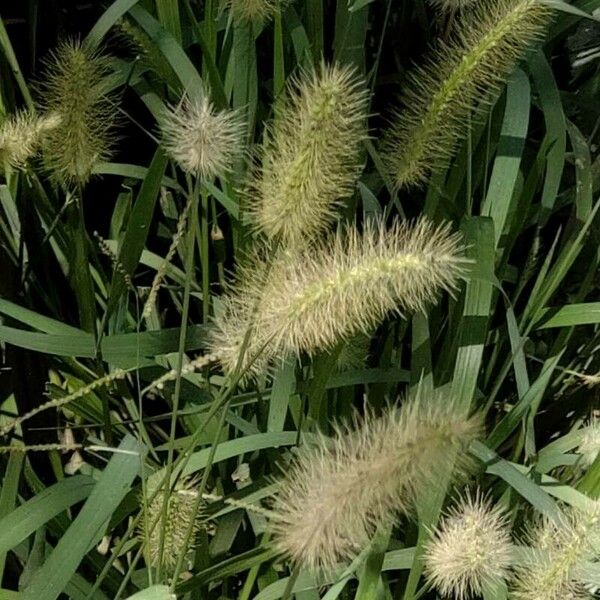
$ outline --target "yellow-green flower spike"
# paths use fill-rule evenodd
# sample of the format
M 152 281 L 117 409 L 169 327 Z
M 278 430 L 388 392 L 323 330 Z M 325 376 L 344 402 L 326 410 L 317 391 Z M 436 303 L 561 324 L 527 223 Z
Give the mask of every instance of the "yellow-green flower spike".
M 167 571 L 171 572 L 175 569 L 180 555 L 192 549 L 185 546 L 188 530 L 191 524 L 193 531 L 197 531 L 199 527 L 199 517 L 195 511 L 197 493 L 195 489 L 193 480 L 185 480 L 177 483 L 174 489 L 166 491 L 162 488 L 157 494 L 152 485 L 148 486 L 149 501 L 141 500 L 144 513 L 140 525 L 139 534 L 145 546 L 152 566 L 157 566 L 161 557 Z M 166 513 L 163 519 L 163 508 L 165 504 L 165 494 L 169 494 L 166 503 Z M 161 554 L 161 541 L 163 545 Z
M 0 125 L 0 164 L 8 165 L 16 169 L 23 167 L 27 161 L 37 153 L 45 137 L 54 129 L 60 125 L 60 118 L 57 114 L 41 115 L 31 112 L 20 112 L 6 118 Z
M 367 92 L 363 82 L 352 67 L 322 64 L 315 72 L 303 74 L 292 81 L 282 102 L 278 105 L 274 121 L 266 132 L 257 167 L 251 180 L 248 191 L 248 205 L 257 229 L 271 240 L 279 240 L 284 248 L 295 250 L 321 235 L 336 217 L 338 208 L 352 195 L 362 167 L 360 149 L 366 137 Z
M 389 229 L 381 222 L 368 223 L 361 234 L 353 225 L 342 229 L 335 235 L 302 251 L 279 253 L 273 261 L 251 260 L 241 271 L 238 281 L 225 299 L 226 310 L 216 319 L 210 345 L 211 351 L 220 354 L 225 371 L 235 369 L 249 326 L 253 330 L 246 340 L 245 366 L 255 355 L 261 358 L 249 366 L 256 374 L 263 372 L 266 362 L 302 353 L 312 354 L 330 348 L 361 333 L 371 335 L 387 314 L 393 311 L 422 311 L 442 290 L 454 291 L 467 266 L 460 236 L 451 232 L 447 225 L 437 226 L 424 219 L 413 223 L 396 223 Z
M 391 128 L 384 138 L 383 149 L 389 173 L 398 188 L 425 183 L 432 171 L 444 166 L 453 156 L 458 142 L 468 135 L 468 117 L 475 108 L 487 105 L 487 100 L 497 92 L 533 43 L 543 38 L 553 12 L 549 6 L 537 0 L 486 0 L 464 14 L 457 22 L 448 42 L 440 41 L 426 62 L 411 71 L 404 84 L 401 105 L 394 116 Z
M 415 497 L 434 488 L 444 473 L 452 472 L 453 467 L 464 474 L 473 465 L 466 457 L 466 448 L 481 432 L 479 418 L 468 419 L 454 413 L 451 402 L 435 393 L 432 397 L 420 397 L 388 410 L 379 418 L 369 415 L 352 427 L 338 427 L 333 439 L 322 437 L 301 447 L 299 454 L 288 469 L 273 507 L 273 524 L 276 546 L 298 566 L 312 570 L 329 570 L 342 561 L 351 560 L 365 547 L 377 527 L 413 510 Z
M 109 158 L 114 137 L 111 130 L 118 110 L 109 97 L 111 86 L 109 62 L 107 58 L 75 41 L 62 43 L 47 61 L 45 79 L 40 86 L 41 104 L 48 112 L 60 116 L 60 124 L 46 135 L 43 149 L 44 163 L 52 178 L 63 185 L 83 185 L 88 181 L 96 164 Z
M 508 580 L 513 559 L 512 541 L 506 513 L 477 493 L 465 495 L 447 514 L 438 527 L 427 545 L 424 557 L 425 571 L 427 578 L 444 598 L 454 598 L 458 600 L 466 600 L 472 598 L 480 598 L 484 592 Z

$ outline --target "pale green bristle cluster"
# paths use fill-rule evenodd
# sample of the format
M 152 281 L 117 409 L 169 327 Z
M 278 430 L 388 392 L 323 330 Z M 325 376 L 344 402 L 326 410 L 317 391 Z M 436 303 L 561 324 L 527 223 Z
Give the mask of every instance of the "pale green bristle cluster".
M 411 70 L 404 85 L 401 104 L 385 137 L 384 150 L 388 169 L 397 188 L 426 183 L 431 172 L 445 165 L 453 156 L 458 142 L 468 134 L 468 117 L 475 108 L 484 106 L 491 97 L 497 93 L 519 61 L 533 44 L 544 36 L 554 10 L 538 0 L 486 0 L 467 12 L 458 21 L 448 42 L 440 41 L 427 62 Z
M 336 360 L 336 369 L 340 372 L 356 369 L 364 368 L 369 356 L 369 351 L 371 336 L 361 333 L 351 338 L 343 343 Z
M 152 566 L 157 566 L 161 558 L 164 566 L 168 572 L 172 572 L 175 568 L 180 555 L 187 553 L 192 547 L 186 547 L 187 534 L 190 526 L 195 533 L 199 527 L 199 516 L 196 512 L 196 502 L 197 494 L 194 480 L 185 480 L 177 483 L 173 490 L 166 491 L 162 488 L 158 493 L 149 485 L 147 493 L 149 500 L 142 499 L 143 514 L 140 524 L 139 533 Z M 164 519 L 162 518 L 165 505 L 165 494 L 168 494 Z
M 108 59 L 77 41 L 62 43 L 51 56 L 47 64 L 44 82 L 40 89 L 41 103 L 46 111 L 60 116 L 60 125 L 52 130 L 46 137 L 43 150 L 45 166 L 54 180 L 65 185 L 83 185 L 89 180 L 94 166 L 110 157 L 114 136 L 111 131 L 118 111 L 108 96 L 111 90 L 110 71 Z
M 600 420 L 596 418 L 592 418 L 582 432 L 581 442 L 577 448 L 577 452 L 581 457 L 579 463 L 581 467 L 588 468 L 592 466 L 596 460 L 600 452 Z
M 472 7 L 483 1 L 481 0 L 429 0 L 429 4 L 446 12 L 453 11 L 461 10 L 470 7 Z
M 187 96 L 176 106 L 170 108 L 164 115 L 161 123 L 162 141 L 166 151 L 179 165 L 184 171 L 206 180 L 211 180 L 218 175 L 223 175 L 231 171 L 234 162 L 243 150 L 242 134 L 243 126 L 238 113 L 226 110 L 216 110 L 206 91 L 194 96 Z
M 424 559 L 425 573 L 428 580 L 444 598 L 454 598 L 458 600 L 481 597 L 484 592 L 492 590 L 506 581 L 510 574 L 510 568 L 514 558 L 512 541 L 506 513 L 478 492 L 474 494 L 467 494 L 454 506 L 448 512 L 427 544 Z
M 7 117 L 0 125 L 0 163 L 16 169 L 23 167 L 27 161 L 37 153 L 51 131 L 60 125 L 61 119 L 57 114 L 40 115 L 30 111 L 23 111 Z
M 282 0 L 226 0 L 226 4 L 230 11 L 231 16 L 235 23 L 239 24 L 250 23 L 255 23 L 259 24 L 271 18 L 281 10 L 281 6 L 286 3 Z
M 278 239 L 289 249 L 298 248 L 322 234 L 336 217 L 338 208 L 353 194 L 357 178 L 362 168 L 361 146 L 366 137 L 367 93 L 364 83 L 352 67 L 322 64 L 319 70 L 302 74 L 289 85 L 284 99 L 277 108 L 274 121 L 266 132 L 257 167 L 248 190 L 248 205 L 257 229 L 269 239 Z
M 139 61 L 141 69 L 148 68 L 154 71 L 166 80 L 174 75 L 173 69 L 164 55 L 144 30 L 135 24 L 133 20 L 123 18 L 118 22 L 117 27 L 119 33 L 125 41 L 126 45 L 136 54 L 136 61 Z
M 600 505 L 591 501 L 587 510 L 568 508 L 559 520 L 544 519 L 531 529 L 528 541 L 533 550 L 533 557 L 524 564 L 518 565 L 515 569 L 515 576 L 512 588 L 512 597 L 516 600 L 586 600 L 592 597 L 578 578 L 578 565 L 583 561 L 597 561 L 600 557 Z
M 436 394 L 431 397 L 407 401 L 399 408 L 390 408 L 380 418 L 369 415 L 351 427 L 339 426 L 333 439 L 322 437 L 302 447 L 283 478 L 273 509 L 273 522 L 276 546 L 297 565 L 312 570 L 330 570 L 339 562 L 351 559 L 365 548 L 376 527 L 390 522 L 394 516 L 412 511 L 416 497 L 432 490 L 441 478 L 456 468 L 456 473 L 469 471 L 470 465 L 464 450 L 480 433 L 480 419 L 468 419 L 456 413 L 448 399 Z
M 442 290 L 453 291 L 467 267 L 460 236 L 451 232 L 448 226 L 435 226 L 426 219 L 413 223 L 396 223 L 387 229 L 382 221 L 367 224 L 361 234 L 354 225 L 341 229 L 338 233 L 303 251 L 295 252 L 280 252 L 272 261 L 253 259 L 240 273 L 238 282 L 225 300 L 226 310 L 216 320 L 210 347 L 221 355 L 225 370 L 235 369 L 248 328 L 252 326 L 252 334 L 248 336 L 244 364 L 253 356 L 260 354 L 260 359 L 247 367 L 258 375 L 269 361 L 303 353 L 311 355 L 318 351 L 330 348 L 361 333 L 370 335 L 389 312 L 396 311 L 422 311 Z

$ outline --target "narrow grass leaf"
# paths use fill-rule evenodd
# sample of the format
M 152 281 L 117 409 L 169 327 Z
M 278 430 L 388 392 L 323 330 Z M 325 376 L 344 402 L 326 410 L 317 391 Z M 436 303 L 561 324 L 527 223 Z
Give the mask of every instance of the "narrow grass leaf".
M 125 272 L 132 276 L 144 248 L 159 192 L 163 175 L 167 164 L 167 158 L 160 148 L 155 154 L 148 171 L 148 175 L 144 180 L 138 194 L 128 221 L 127 228 L 118 257 Z M 110 315 L 115 308 L 126 285 L 121 274 L 116 272 L 113 276 L 107 309 L 107 315 Z
M 92 49 L 97 48 L 101 43 L 104 37 L 119 20 L 124 15 L 134 6 L 140 1 L 138 0 L 115 0 L 103 13 L 86 37 L 84 43 Z
M 7 466 L 4 475 L 0 492 L 0 522 L 11 516 L 17 500 L 18 494 L 19 484 L 24 457 L 23 453 L 17 451 L 10 454 Z M 4 572 L 6 557 L 6 551 L 0 551 L 0 581 Z
M 154 585 L 133 595 L 128 597 L 127 600 L 176 600 L 176 595 L 171 592 L 169 587 L 165 585 Z
M 529 502 L 537 510 L 553 519 L 558 519 L 560 515 L 557 505 L 543 489 L 516 469 L 513 465 L 503 459 L 481 442 L 476 441 L 472 443 L 470 449 L 473 455 L 480 459 L 486 466 L 486 472 L 492 474 L 496 475 L 502 479 Z
M 552 209 L 558 194 L 565 162 L 566 146 L 566 121 L 558 88 L 551 68 L 542 50 L 533 54 L 528 63 L 534 86 L 538 94 L 546 125 L 546 135 L 543 141 L 543 146 L 547 151 L 546 172 L 542 194 L 542 206 L 548 214 Z
M 152 15 L 139 6 L 134 6 L 130 8 L 130 14 L 152 40 L 156 44 L 157 48 L 164 56 L 178 76 L 181 83 L 181 92 L 186 92 L 193 96 L 202 94 L 203 83 L 200 75 L 195 67 L 181 46 L 171 33 L 164 28 Z
M 527 78 L 523 71 L 519 69 L 513 75 L 507 84 L 505 113 L 496 156 L 486 196 L 481 209 L 482 216 L 489 216 L 493 219 L 496 245 L 498 245 L 504 231 L 519 172 L 521 161 L 529 124 L 530 104 L 530 86 Z
M 41 569 L 34 575 L 30 584 L 22 593 L 23 600 L 55 600 L 65 588 L 91 546 L 99 541 L 110 517 L 128 492 L 133 481 L 139 472 L 143 449 L 132 436 L 128 435 L 119 446 L 119 451 L 113 455 L 83 507 L 69 528 L 61 538 Z
M 477 258 L 478 273 L 472 273 L 466 287 L 464 307 L 457 334 L 459 344 L 452 383 L 453 395 L 461 404 L 462 409 L 467 413 L 473 399 L 482 359 L 484 346 L 488 335 L 488 323 L 492 298 L 493 287 L 489 282 L 474 276 L 481 274 L 487 278 L 493 278 L 495 257 L 494 245 L 495 235 L 492 219 L 482 217 L 465 218 L 463 228 L 468 246 L 468 256 Z
M 5 553 L 16 546 L 53 518 L 71 506 L 87 498 L 94 487 L 95 481 L 88 476 L 79 475 L 66 478 L 53 485 L 49 486 L 9 514 L 0 519 L 0 553 Z

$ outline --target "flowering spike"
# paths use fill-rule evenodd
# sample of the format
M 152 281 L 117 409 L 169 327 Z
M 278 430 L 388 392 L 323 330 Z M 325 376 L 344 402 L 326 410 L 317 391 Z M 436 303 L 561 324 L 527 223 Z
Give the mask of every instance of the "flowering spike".
M 443 596 L 460 600 L 481 596 L 486 589 L 491 589 L 508 578 L 512 557 L 512 543 L 507 519 L 503 510 L 484 498 L 477 492 L 474 496 L 469 494 L 460 500 L 447 514 L 429 542 L 425 552 L 425 572 L 428 579 Z
M 227 0 L 227 4 L 230 10 L 233 21 L 238 24 L 249 23 L 261 23 L 268 20 L 278 13 L 286 2 L 281 2 L 277 0 Z
M 231 111 L 217 111 L 205 91 L 196 98 L 186 97 L 176 106 L 170 108 L 164 116 L 161 126 L 164 146 L 167 152 L 179 165 L 184 171 L 207 180 L 212 180 L 215 176 L 224 174 L 230 171 L 236 158 L 241 154 L 243 126 L 238 114 Z
M 585 428 L 582 433 L 581 443 L 578 445 L 577 451 L 581 456 L 579 463 L 583 468 L 588 468 L 594 463 L 600 452 L 600 420 L 596 418 L 592 418 Z
M 367 94 L 364 84 L 352 67 L 322 64 L 319 70 L 293 80 L 282 103 L 277 107 L 274 123 L 266 132 L 259 164 L 248 189 L 249 207 L 257 228 L 270 239 L 280 238 L 285 248 L 296 249 L 319 236 L 335 218 L 340 205 L 352 195 L 361 169 L 360 147 L 367 136 L 366 128 Z
M 427 62 L 411 71 L 406 82 L 400 109 L 395 114 L 391 128 L 384 140 L 384 152 L 389 170 L 397 187 L 407 186 L 425 183 L 431 171 L 443 166 L 453 156 L 458 140 L 464 139 L 468 131 L 467 121 L 471 111 L 497 93 L 519 61 L 534 42 L 543 37 L 553 12 L 552 8 L 538 0 L 485 0 L 462 16 L 449 42 L 440 41 Z
M 429 0 L 429 2 L 433 7 L 438 8 L 444 11 L 449 12 L 461 10 L 475 5 L 482 0 Z
M 526 563 L 515 567 L 515 579 L 511 596 L 517 600 L 586 600 L 591 598 L 584 585 L 577 581 L 577 566 L 582 561 L 596 561 L 600 556 L 600 504 L 591 501 L 586 511 L 568 508 L 559 520 L 555 521 L 545 518 L 529 532 L 528 541 L 533 548 L 533 557 Z
M 60 117 L 55 114 L 44 115 L 40 116 L 32 112 L 19 112 L 8 117 L 0 126 L 0 162 L 10 166 L 15 169 L 23 167 L 27 160 L 37 153 L 46 135 L 60 125 Z
M 44 162 L 54 180 L 66 185 L 85 184 L 90 178 L 94 165 L 110 157 L 111 131 L 116 110 L 108 96 L 111 88 L 109 60 L 76 41 L 62 43 L 51 56 L 46 69 L 46 80 L 41 84 L 42 104 L 48 112 L 56 114 L 60 117 L 60 125 L 49 132 L 44 143 Z
M 468 419 L 456 413 L 447 399 L 437 395 L 426 399 L 420 396 L 397 407 L 390 408 L 379 418 L 370 414 L 357 422 L 354 428 L 338 425 L 334 439 L 319 436 L 316 442 L 302 446 L 297 457 L 288 468 L 273 508 L 273 522 L 276 546 L 295 563 L 304 568 L 329 570 L 339 562 L 351 559 L 366 546 L 375 529 L 401 514 L 406 514 L 413 509 L 415 497 L 431 490 L 454 467 L 463 474 L 471 468 L 465 450 L 480 433 L 480 419 Z
M 157 566 L 161 555 L 161 540 L 163 543 L 162 559 L 164 566 L 171 573 L 176 567 L 179 556 L 192 548 L 184 548 L 190 523 L 193 523 L 194 532 L 199 530 L 199 517 L 195 511 L 195 506 L 197 494 L 195 487 L 196 481 L 187 479 L 178 481 L 174 489 L 165 492 L 164 488 L 157 492 L 156 488 L 152 489 L 152 485 L 148 486 L 149 501 L 141 499 L 141 503 L 144 513 L 140 524 L 139 535 L 146 546 L 149 558 L 152 566 Z M 166 492 L 169 494 L 166 504 L 166 516 L 162 519 L 162 514 Z M 165 532 L 160 534 L 163 527 Z
M 460 235 L 451 233 L 448 225 L 436 226 L 424 219 L 413 223 L 395 223 L 388 231 L 382 222 L 367 224 L 362 234 L 354 227 L 343 228 L 338 234 L 303 251 L 279 254 L 272 263 L 255 259 L 242 269 L 238 283 L 229 293 L 225 301 L 226 310 L 216 320 L 210 343 L 211 351 L 221 354 L 225 370 L 230 371 L 236 366 L 247 328 L 252 327 L 252 334 L 248 337 L 245 360 L 261 352 L 261 358 L 250 367 L 257 374 L 261 372 L 269 358 L 278 359 L 305 352 L 311 355 L 320 350 L 327 349 L 360 333 L 371 334 L 388 313 L 395 310 L 421 311 L 443 290 L 453 291 L 466 267 Z

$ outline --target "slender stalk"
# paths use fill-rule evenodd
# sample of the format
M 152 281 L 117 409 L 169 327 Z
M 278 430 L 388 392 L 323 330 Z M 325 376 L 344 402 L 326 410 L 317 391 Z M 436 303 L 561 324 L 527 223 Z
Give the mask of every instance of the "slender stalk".
M 192 510 L 192 514 L 197 514 L 203 499 L 203 494 L 206 488 L 211 468 L 216 452 L 221 434 L 222 429 L 225 423 L 226 417 L 232 398 L 229 396 L 223 407 L 215 433 L 214 439 L 211 445 L 210 452 L 203 473 L 202 479 L 197 491 L 197 495 Z M 193 522 L 190 522 L 186 535 L 171 582 L 171 588 L 173 591 L 183 567 L 183 565 L 191 540 L 194 531 Z
M 168 489 L 170 485 L 172 472 L 178 412 L 181 389 L 183 361 L 187 331 L 191 292 L 191 284 L 194 266 L 195 228 L 198 217 L 198 181 L 193 186 L 188 176 L 188 186 L 192 204 L 188 225 L 187 244 L 185 262 L 185 270 L 186 276 L 184 288 L 182 315 L 180 330 L 178 353 L 176 370 L 177 374 L 172 402 L 172 410 L 165 480 L 165 487 L 167 491 L 164 495 L 162 510 L 161 529 L 159 547 L 159 555 L 157 571 L 157 580 L 161 582 L 166 519 L 168 510 Z
M 253 588 L 260 569 L 260 565 L 256 565 L 250 569 L 250 571 L 244 583 L 242 590 L 240 591 L 239 600 L 249 600 Z M 270 537 L 270 532 L 266 531 L 263 536 L 261 541 L 260 546 L 262 546 L 269 541 Z
M 288 579 L 286 586 L 282 595 L 282 600 L 289 600 L 293 591 L 296 582 L 298 578 L 300 573 L 300 568 L 296 567 Z
M 201 193 L 201 240 L 200 249 L 202 272 L 202 282 L 203 302 L 202 306 L 203 324 L 208 324 L 210 305 L 210 266 L 209 243 L 209 194 L 203 186 Z

